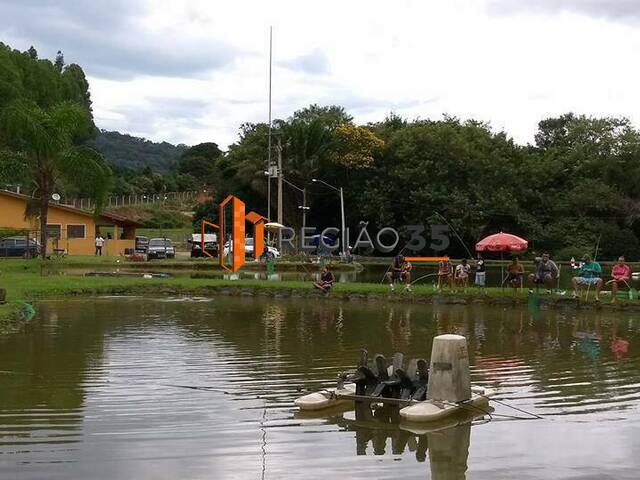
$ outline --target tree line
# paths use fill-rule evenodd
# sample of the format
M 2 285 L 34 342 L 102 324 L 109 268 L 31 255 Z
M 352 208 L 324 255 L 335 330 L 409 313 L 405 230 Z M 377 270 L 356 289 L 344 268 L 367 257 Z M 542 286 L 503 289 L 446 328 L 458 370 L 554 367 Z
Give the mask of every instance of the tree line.
M 54 191 L 71 196 L 76 193 L 104 200 L 106 194 L 155 193 L 206 188 L 213 193 L 213 202 L 198 207 L 194 223 L 205 217 L 216 220 L 216 204 L 230 193 L 242 198 L 251 210 L 267 214 L 267 157 L 282 159 L 284 179 L 284 220 L 287 225 L 299 227 L 302 221 L 302 194 L 290 184 L 307 189 L 307 225 L 321 228 L 340 225 L 339 197 L 336 192 L 312 181 L 315 177 L 344 190 L 347 224 L 353 233 L 365 223 L 373 230 L 388 226 L 449 224 L 453 232 L 449 255 L 465 256 L 479 238 L 500 230 L 528 238 L 532 252 L 550 251 L 558 258 L 568 258 L 588 251 L 604 259 L 623 254 L 632 259 L 640 258 L 640 133 L 626 118 L 595 118 L 570 113 L 540 121 L 532 145 L 518 145 L 506 133 L 493 131 L 487 123 L 445 116 L 440 120 L 408 120 L 392 113 L 378 122 L 358 126 L 343 107 L 311 105 L 273 123 L 269 153 L 269 124 L 248 122 L 240 126 L 238 140 L 224 153 L 214 141 L 172 151 L 167 144 L 155 150 L 134 138 L 135 147 L 116 145 L 116 138 L 100 134 L 93 122 L 89 86 L 80 65 L 65 65 L 61 52 L 54 61 L 39 58 L 34 48 L 22 53 L 0 43 L 0 181 L 19 183 L 34 196 L 29 213 L 46 222 L 47 201 Z M 164 158 L 156 163 L 114 162 L 112 155 L 100 153 L 101 143 L 122 159 L 128 155 L 135 160 L 142 150 Z M 275 180 L 272 180 L 272 219 L 276 210 Z
M 569 258 L 586 252 L 610 259 L 622 254 L 636 260 L 640 255 L 640 132 L 625 118 L 594 118 L 572 113 L 540 121 L 533 145 L 517 145 L 505 132 L 494 132 L 487 123 L 444 116 L 442 120 L 408 120 L 392 114 L 379 122 L 357 127 L 342 107 L 321 107 L 312 105 L 275 124 L 272 135 L 282 147 L 284 177 L 297 185 L 308 189 L 308 225 L 322 227 L 339 225 L 339 200 L 336 193 L 311 181 L 314 176 L 344 189 L 348 225 L 354 233 L 364 221 L 373 229 L 389 226 L 447 224 L 452 228 L 450 255 L 466 256 L 481 237 L 500 231 L 514 233 L 529 240 L 531 252 L 551 251 L 557 258 Z M 231 192 L 243 198 L 251 209 L 265 212 L 267 184 L 264 174 L 268 145 L 268 124 L 244 124 L 239 139 L 223 156 L 210 163 L 209 181 L 216 186 L 217 201 Z M 285 221 L 287 225 L 300 226 L 300 193 L 285 185 Z

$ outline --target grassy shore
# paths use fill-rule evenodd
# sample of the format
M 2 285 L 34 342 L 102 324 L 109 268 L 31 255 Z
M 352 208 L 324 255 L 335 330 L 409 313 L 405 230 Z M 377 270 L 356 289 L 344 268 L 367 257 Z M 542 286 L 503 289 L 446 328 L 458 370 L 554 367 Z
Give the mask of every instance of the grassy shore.
M 307 297 L 317 299 L 355 300 L 418 303 L 434 302 L 455 304 L 478 303 L 514 305 L 527 303 L 528 295 L 526 290 L 514 292 L 510 289 L 491 288 L 481 289 L 470 287 L 465 290 L 437 291 L 430 285 L 415 285 L 412 292 L 404 292 L 399 285 L 396 292 L 390 292 L 388 285 L 365 283 L 338 283 L 327 296 L 312 287 L 311 282 L 292 281 L 240 280 L 180 277 L 164 278 L 123 277 L 89 277 L 67 274 L 57 262 L 43 264 L 36 260 L 0 260 L 0 287 L 7 290 L 7 304 L 0 306 L 0 324 L 4 323 L 5 327 L 18 317 L 22 318 L 21 311 L 25 302 L 36 302 L 42 299 L 72 296 L 121 295 L 189 295 L 200 296 L 223 295 L 285 297 Z M 556 295 L 540 295 L 540 303 L 547 307 L 593 307 L 595 303 L 593 290 L 589 302 Z M 615 308 L 630 309 L 640 309 L 640 301 L 621 301 Z M 90 264 L 97 269 L 101 266 L 114 265 L 114 259 L 96 259 Z M 82 259 L 65 259 L 64 266 L 83 265 Z M 597 308 L 614 308 L 607 303 Z
M 112 256 L 69 256 L 58 258 L 53 258 L 43 264 L 38 260 L 4 259 L 0 261 L 0 272 L 3 267 L 11 269 L 30 268 L 36 263 L 39 269 L 42 266 L 51 270 L 60 269 L 94 269 L 98 272 L 116 268 L 138 269 L 151 270 L 157 269 L 168 270 L 193 270 L 197 271 L 204 270 L 210 271 L 218 269 L 222 270 L 218 265 L 216 259 L 206 258 L 189 258 L 161 259 L 149 261 L 131 261 L 124 257 Z M 290 271 L 305 271 L 314 272 L 319 270 L 320 265 L 316 263 L 304 262 L 293 260 L 278 259 L 274 262 L 276 270 L 281 272 Z M 356 262 L 350 263 L 329 262 L 330 268 L 335 271 L 359 271 L 363 269 L 362 265 Z M 264 271 L 267 267 L 267 263 L 254 261 L 249 259 L 242 268 L 251 271 Z

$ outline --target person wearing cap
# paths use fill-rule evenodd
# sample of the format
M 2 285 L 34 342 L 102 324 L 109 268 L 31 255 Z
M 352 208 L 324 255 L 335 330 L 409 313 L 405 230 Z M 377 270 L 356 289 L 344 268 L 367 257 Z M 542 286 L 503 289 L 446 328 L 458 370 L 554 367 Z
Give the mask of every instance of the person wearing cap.
M 578 276 L 572 278 L 574 289 L 573 297 L 578 299 L 578 286 L 596 286 L 596 295 L 595 300 L 599 302 L 600 289 L 601 291 L 603 285 L 602 274 L 602 269 L 599 263 L 593 260 L 589 254 L 585 254 L 582 259 L 583 263 L 579 268 Z
M 617 294 L 619 286 L 625 286 L 628 288 L 632 273 L 631 267 L 626 262 L 624 256 L 620 256 L 617 263 L 612 267 L 612 279 L 606 283 L 611 286 L 612 296 L 612 303 L 616 303 L 617 299 Z

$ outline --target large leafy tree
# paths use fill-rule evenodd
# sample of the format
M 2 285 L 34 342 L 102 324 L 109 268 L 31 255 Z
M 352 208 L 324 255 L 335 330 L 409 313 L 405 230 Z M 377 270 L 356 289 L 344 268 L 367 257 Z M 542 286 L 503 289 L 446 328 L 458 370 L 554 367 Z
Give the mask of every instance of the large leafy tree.
M 74 182 L 90 194 L 96 200 L 96 212 L 100 212 L 111 183 L 111 172 L 100 154 L 91 148 L 77 144 L 78 140 L 86 136 L 88 131 L 93 125 L 88 111 L 82 106 L 69 102 L 63 102 L 45 110 L 29 100 L 15 100 L 0 111 L 0 143 L 4 148 L 3 168 L 0 174 L 8 178 L 20 178 L 31 187 L 32 200 L 28 203 L 26 215 L 32 217 L 39 217 L 42 249 L 42 257 L 46 257 L 48 211 L 50 199 L 64 181 Z
M 96 214 L 101 209 L 112 180 L 111 171 L 100 154 L 84 144 L 95 134 L 87 81 L 81 68 L 76 65 L 65 66 L 62 53 L 58 52 L 55 64 L 48 60 L 39 59 L 36 50 L 32 47 L 26 53 L 13 50 L 0 43 L 0 156 L 0 180 L 18 183 L 31 195 L 25 216 L 39 218 L 43 259 L 46 255 L 48 209 L 52 194 L 69 185 L 73 185 L 75 189 L 85 192 L 96 201 Z

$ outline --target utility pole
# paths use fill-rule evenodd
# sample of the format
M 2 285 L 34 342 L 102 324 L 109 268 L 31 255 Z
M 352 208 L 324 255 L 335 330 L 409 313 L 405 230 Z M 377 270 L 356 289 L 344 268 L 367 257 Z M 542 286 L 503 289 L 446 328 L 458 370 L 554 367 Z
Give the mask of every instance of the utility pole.
M 278 182 L 277 186 L 278 190 L 277 218 L 277 222 L 284 226 L 283 219 L 283 183 L 282 160 L 282 148 L 281 139 L 278 135 L 277 143 L 278 165 Z
M 306 226 L 306 211 L 308 208 L 306 204 L 306 188 L 303 188 L 302 191 L 303 199 L 302 206 L 303 214 L 302 219 L 302 223 L 303 233 Z
M 272 26 L 270 26 L 269 37 L 269 77 L 268 100 L 268 119 L 269 123 L 268 136 L 268 164 L 267 166 L 268 176 L 267 201 L 268 199 L 267 212 L 267 217 L 271 220 L 271 172 L 272 168 L 271 163 L 272 139 Z
M 342 247 L 343 261 L 345 261 L 347 252 L 346 237 L 347 239 L 346 230 L 345 219 L 344 202 L 343 189 L 341 186 L 339 190 L 340 195 L 341 209 L 341 219 Z

